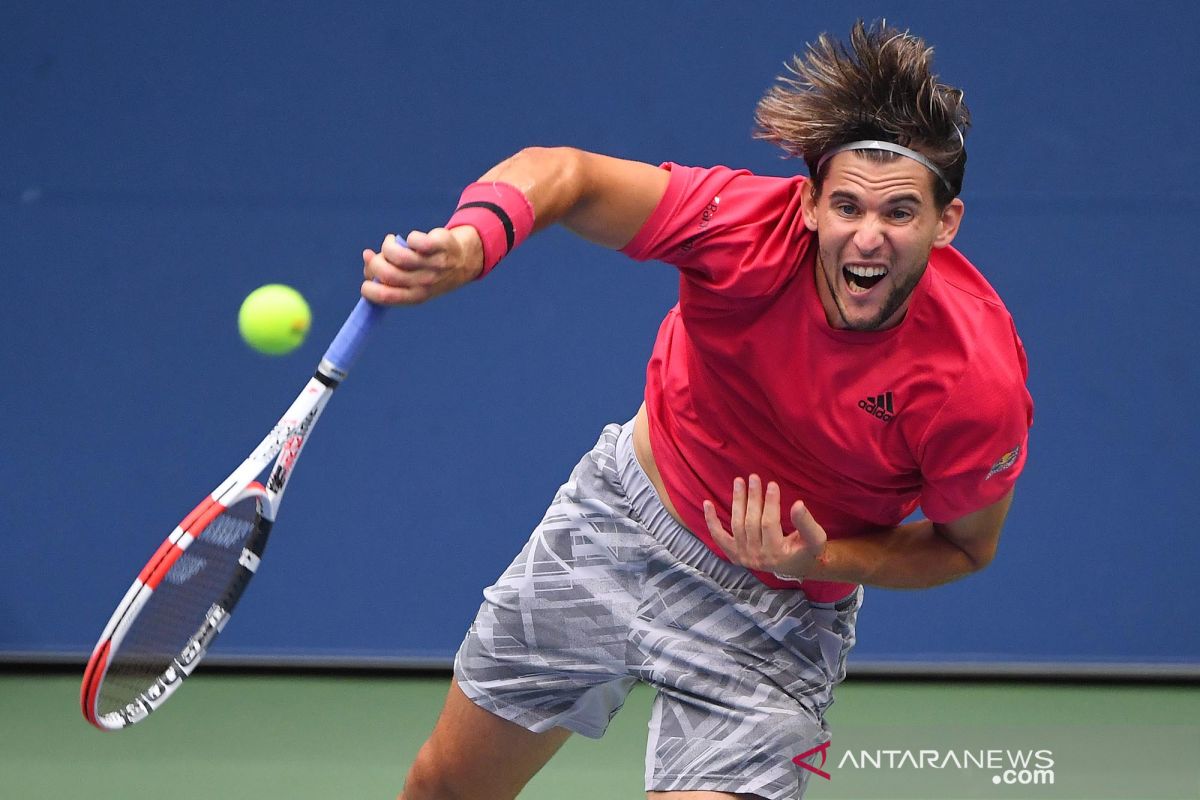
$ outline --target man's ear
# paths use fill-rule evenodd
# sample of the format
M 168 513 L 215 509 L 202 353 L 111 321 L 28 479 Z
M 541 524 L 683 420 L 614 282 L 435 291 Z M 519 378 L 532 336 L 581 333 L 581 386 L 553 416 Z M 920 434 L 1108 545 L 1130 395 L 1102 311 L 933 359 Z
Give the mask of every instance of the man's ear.
M 817 231 L 817 199 L 815 195 L 815 186 L 811 180 L 806 180 L 801 189 L 801 196 L 802 212 L 805 224 L 808 229 L 813 232 Z
M 943 248 L 949 246 L 958 232 L 965 210 L 965 206 L 960 198 L 955 198 L 942 210 L 933 244 L 933 248 Z

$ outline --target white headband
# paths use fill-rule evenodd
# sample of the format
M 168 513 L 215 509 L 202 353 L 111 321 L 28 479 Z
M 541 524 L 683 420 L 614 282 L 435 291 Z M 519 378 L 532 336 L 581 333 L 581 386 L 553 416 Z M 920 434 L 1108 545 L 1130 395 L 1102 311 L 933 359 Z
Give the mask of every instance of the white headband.
M 816 166 L 816 172 L 819 173 L 824 164 L 835 155 L 845 151 L 860 150 L 882 150 L 892 152 L 916 161 L 934 173 L 942 182 L 950 192 L 954 193 L 954 188 L 941 169 L 923 155 L 913 150 L 891 142 L 875 140 L 864 140 L 849 143 L 836 147 L 822 155 Z

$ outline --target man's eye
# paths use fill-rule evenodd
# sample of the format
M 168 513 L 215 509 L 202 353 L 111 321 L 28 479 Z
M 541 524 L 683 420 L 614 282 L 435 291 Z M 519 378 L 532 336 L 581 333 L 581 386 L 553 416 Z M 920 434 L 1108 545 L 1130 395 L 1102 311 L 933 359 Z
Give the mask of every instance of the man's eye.
M 837 211 L 842 214 L 848 216 L 852 215 L 856 212 L 856 208 L 852 205 L 848 204 L 839 204 L 836 208 Z
M 895 209 L 892 213 L 892 218 L 899 220 L 907 220 L 912 218 L 913 214 L 909 211 L 905 209 Z

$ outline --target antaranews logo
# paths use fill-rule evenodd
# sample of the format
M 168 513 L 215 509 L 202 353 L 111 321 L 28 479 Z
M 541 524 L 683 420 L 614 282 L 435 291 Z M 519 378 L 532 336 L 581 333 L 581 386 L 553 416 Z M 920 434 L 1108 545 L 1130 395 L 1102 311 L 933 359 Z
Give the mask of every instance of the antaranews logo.
M 827 752 L 832 742 L 828 741 L 793 757 L 792 760 L 798 767 L 810 771 L 827 780 L 831 780 L 831 775 L 818 767 L 824 767 L 827 759 Z M 815 766 L 807 762 L 807 759 L 820 752 L 820 762 L 819 766 Z
M 1126 712 L 1114 716 L 1101 713 L 1068 723 L 975 718 L 965 722 L 950 717 L 962 712 L 955 702 L 949 715 L 946 707 L 933 709 L 925 720 L 889 719 L 876 724 L 857 722 L 842 725 L 835 733 L 825 763 L 816 749 L 804 755 L 806 760 L 830 775 L 839 797 L 884 797 L 894 800 L 938 800 L 953 798 L 992 798 L 996 800 L 1046 800 L 1050 798 L 1170 800 L 1196 799 L 1200 779 L 1200 725 L 1186 704 L 1179 705 L 1176 716 L 1149 724 Z M 794 749 L 779 761 L 797 777 L 811 778 L 810 771 L 788 762 L 792 754 L 810 748 L 817 740 L 793 744 Z M 1036 715 L 1032 702 L 1017 701 L 1012 693 L 1003 692 L 1004 700 L 1023 715 Z M 1058 711 L 1043 694 L 1035 699 Z
M 1055 763 L 1053 752 L 1048 749 L 934 749 L 886 749 L 846 751 L 837 762 L 835 769 L 874 770 L 977 770 L 990 772 L 990 782 L 996 785 L 1023 786 L 1046 786 L 1055 784 Z

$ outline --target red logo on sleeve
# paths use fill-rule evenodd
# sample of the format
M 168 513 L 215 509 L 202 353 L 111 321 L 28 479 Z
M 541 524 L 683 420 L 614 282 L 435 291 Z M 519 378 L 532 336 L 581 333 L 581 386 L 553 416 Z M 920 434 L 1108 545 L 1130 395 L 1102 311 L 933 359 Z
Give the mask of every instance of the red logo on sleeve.
M 985 479 L 986 480 L 998 473 L 1007 470 L 1014 466 L 1021 452 L 1021 448 L 1018 444 L 1018 446 L 1002 455 L 996 463 L 992 465 Z

